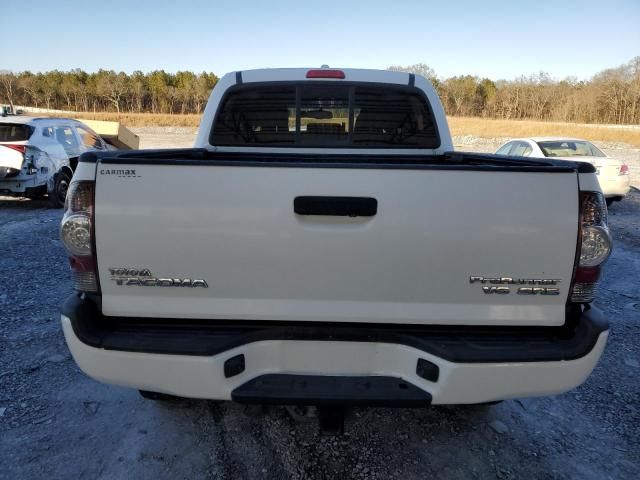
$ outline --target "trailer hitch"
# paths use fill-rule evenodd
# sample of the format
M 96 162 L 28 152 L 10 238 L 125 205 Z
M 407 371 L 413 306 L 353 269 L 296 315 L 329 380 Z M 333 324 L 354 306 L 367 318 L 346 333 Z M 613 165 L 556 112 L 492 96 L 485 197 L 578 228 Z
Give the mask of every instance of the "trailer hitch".
M 344 434 L 344 424 L 346 409 L 341 407 L 318 407 L 317 411 L 320 433 L 324 435 L 333 435 L 335 436 Z

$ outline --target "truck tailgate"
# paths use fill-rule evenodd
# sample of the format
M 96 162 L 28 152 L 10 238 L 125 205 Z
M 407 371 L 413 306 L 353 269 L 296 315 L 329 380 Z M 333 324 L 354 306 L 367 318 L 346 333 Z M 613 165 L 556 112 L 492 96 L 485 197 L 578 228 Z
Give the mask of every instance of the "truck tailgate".
M 565 320 L 565 306 L 572 274 L 578 230 L 578 180 L 575 171 L 549 172 L 480 169 L 457 170 L 437 169 L 342 168 L 236 165 L 210 163 L 179 165 L 163 162 L 127 165 L 121 162 L 117 165 L 97 164 L 95 225 L 96 247 L 103 313 L 112 316 L 301 321 L 481 325 L 562 325 Z M 301 215 L 293 210 L 296 197 L 353 197 L 377 201 L 375 214 L 367 216 Z M 528 280 L 557 280 L 558 295 L 518 294 L 518 288 L 542 285 Z M 495 278 L 510 277 L 521 284 L 470 281 L 470 277 Z M 194 280 L 205 280 L 207 287 L 193 284 Z M 500 293 L 494 287 L 508 288 Z

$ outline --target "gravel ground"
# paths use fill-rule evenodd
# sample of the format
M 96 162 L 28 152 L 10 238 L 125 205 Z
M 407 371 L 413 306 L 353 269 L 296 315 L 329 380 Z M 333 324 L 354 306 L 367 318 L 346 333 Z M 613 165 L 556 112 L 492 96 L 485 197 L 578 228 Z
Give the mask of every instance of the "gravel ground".
M 161 403 L 143 400 L 135 391 L 104 385 L 87 378 L 75 365 L 65 345 L 59 323 L 58 306 L 72 291 L 65 256 L 56 232 L 62 211 L 46 209 L 45 202 L 0 198 L 0 462 L 0 479 L 137 478 L 143 479 L 256 478 L 456 478 L 549 478 L 612 479 L 637 478 L 640 470 L 640 299 L 638 275 L 640 268 L 640 193 L 634 192 L 624 201 L 610 207 L 610 225 L 617 244 L 607 267 L 598 304 L 613 323 L 606 354 L 586 383 L 566 395 L 504 402 L 492 407 L 434 407 L 420 410 L 396 409 L 362 409 L 353 411 L 348 418 L 344 437 L 319 436 L 315 421 L 294 421 L 284 408 L 246 408 L 236 404 L 189 400 Z
M 197 129 L 188 127 L 140 127 L 136 128 L 131 128 L 131 131 L 140 137 L 140 148 L 144 149 L 151 148 L 185 148 L 192 147 L 195 140 Z

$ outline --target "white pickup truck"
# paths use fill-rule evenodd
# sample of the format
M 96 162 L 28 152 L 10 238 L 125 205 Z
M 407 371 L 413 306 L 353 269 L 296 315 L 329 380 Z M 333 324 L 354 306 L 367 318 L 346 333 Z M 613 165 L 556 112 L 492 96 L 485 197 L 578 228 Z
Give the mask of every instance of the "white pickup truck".
M 556 394 L 574 388 L 587 378 L 603 352 L 610 326 L 592 304 L 600 271 L 611 250 L 606 206 L 591 163 L 454 152 L 442 105 L 429 81 L 419 76 L 400 72 L 327 68 L 241 71 L 225 75 L 211 93 L 193 149 L 97 152 L 82 154 L 71 185 L 61 229 L 77 291 L 62 307 L 62 325 L 68 346 L 79 367 L 94 379 L 151 393 L 262 404 L 316 405 L 324 409 L 352 405 L 421 406 L 432 404 L 475 404 L 520 397 Z

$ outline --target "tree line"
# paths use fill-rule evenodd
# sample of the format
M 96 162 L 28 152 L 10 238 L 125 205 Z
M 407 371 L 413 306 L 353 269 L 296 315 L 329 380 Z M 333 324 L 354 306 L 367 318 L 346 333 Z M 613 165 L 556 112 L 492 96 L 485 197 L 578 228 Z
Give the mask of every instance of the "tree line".
M 201 113 L 218 78 L 214 73 L 203 72 L 198 74 L 187 71 L 180 71 L 174 74 L 160 70 L 147 73 L 136 71 L 131 74 L 109 70 L 100 70 L 93 74 L 77 69 L 66 72 L 56 70 L 39 73 L 25 72 L 17 73 L 5 72 L 0 75 L 0 102 L 12 105 L 25 105 L 35 107 L 86 112 L 91 111 L 104 111 L 140 113 L 146 112 L 157 113 Z
M 521 119 L 548 120 L 585 123 L 640 124 L 640 55 L 624 65 L 599 72 L 590 79 L 581 81 L 571 77 L 561 80 L 554 80 L 546 73 L 522 76 L 514 80 L 494 80 L 468 75 L 440 79 L 426 64 L 388 67 L 391 70 L 413 72 L 427 77 L 432 81 L 442 101 L 447 114 L 455 116 L 475 116 L 500 119 Z
M 545 73 L 519 77 L 513 80 L 494 80 L 468 75 L 440 78 L 428 65 L 392 66 L 388 70 L 412 72 L 426 76 L 433 82 L 448 114 L 455 116 L 476 116 L 489 118 L 550 120 L 587 123 L 640 124 L 640 56 L 626 64 L 600 72 L 587 81 L 570 78 L 555 80 Z M 203 72 L 198 74 L 187 71 L 169 73 L 162 70 L 145 73 L 138 71 L 129 74 L 107 70 L 90 73 L 78 69 L 65 72 L 56 70 L 42 73 L 23 72 L 19 73 L 0 72 L 0 103 L 76 111 L 142 112 L 180 114 L 202 112 L 211 91 L 219 79 L 214 73 Z

